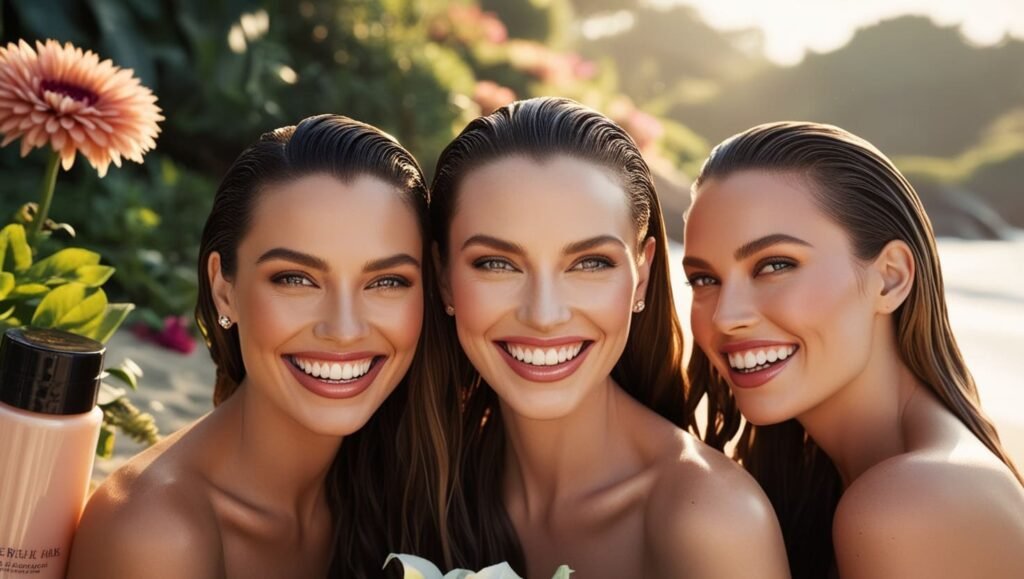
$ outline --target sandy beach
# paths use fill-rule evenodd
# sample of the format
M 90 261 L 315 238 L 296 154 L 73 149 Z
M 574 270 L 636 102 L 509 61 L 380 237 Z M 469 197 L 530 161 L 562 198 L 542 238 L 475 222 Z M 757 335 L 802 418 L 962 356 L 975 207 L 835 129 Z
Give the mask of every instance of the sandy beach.
M 939 243 L 951 322 L 966 360 L 978 383 L 983 407 L 996 424 L 1005 445 L 1018 465 L 1024 465 L 1024 395 L 1016 357 L 1024 355 L 1024 239 L 1024 234 L 1016 241 L 968 241 L 942 238 Z M 139 391 L 131 394 L 132 403 L 153 414 L 163 434 L 169 434 L 210 411 L 214 370 L 207 351 L 201 345 L 190 355 L 183 355 L 138 341 L 130 332 L 122 331 L 113 338 L 108 347 L 108 365 L 115 365 L 125 358 L 135 360 L 145 372 Z M 141 449 L 139 445 L 119 435 L 114 459 L 96 461 L 93 479 L 100 480 Z M 683 248 L 675 244 L 672 249 L 673 283 L 677 296 L 677 307 L 684 325 L 688 325 L 689 290 L 684 283 L 680 263 Z

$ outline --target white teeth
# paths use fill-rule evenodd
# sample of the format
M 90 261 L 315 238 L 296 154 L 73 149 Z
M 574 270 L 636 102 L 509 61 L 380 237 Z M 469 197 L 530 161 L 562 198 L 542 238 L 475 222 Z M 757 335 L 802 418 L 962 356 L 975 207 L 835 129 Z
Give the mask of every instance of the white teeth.
M 293 358 L 295 365 L 303 370 L 305 373 L 317 378 L 337 381 L 359 378 L 367 373 L 372 364 L 372 359 L 344 363 L 312 361 L 303 359 Z
M 564 346 L 557 348 L 532 348 L 506 343 L 505 346 L 506 351 L 513 357 L 518 360 L 534 366 L 548 366 L 560 364 L 573 359 L 577 356 L 582 349 L 584 343 L 580 343 L 570 346 Z
M 781 346 L 781 347 L 763 350 L 753 350 L 728 354 L 727 357 L 729 364 L 733 368 L 739 370 L 749 370 L 788 358 L 796 350 L 796 346 Z

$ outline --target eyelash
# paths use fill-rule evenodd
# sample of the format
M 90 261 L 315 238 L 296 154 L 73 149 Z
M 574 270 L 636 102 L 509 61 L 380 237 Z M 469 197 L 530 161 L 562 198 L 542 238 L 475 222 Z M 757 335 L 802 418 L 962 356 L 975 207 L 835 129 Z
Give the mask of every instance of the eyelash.
M 367 286 L 367 289 L 375 289 L 392 290 L 403 288 L 411 287 L 412 283 L 404 277 L 393 275 L 376 279 Z M 317 287 L 306 275 L 297 273 L 284 273 L 271 278 L 274 283 L 288 287 Z M 300 280 L 296 284 L 295 280 Z
M 758 263 L 754 272 L 755 277 L 762 275 L 768 275 L 791 269 L 796 267 L 796 263 L 791 260 L 783 258 L 769 258 Z M 686 285 L 693 287 L 706 287 L 718 282 L 713 277 L 706 275 L 695 275 L 686 280 Z M 768 266 L 772 266 L 773 270 L 763 273 L 760 272 Z M 710 283 L 705 281 L 710 279 Z
M 616 264 L 611 260 L 607 258 L 599 256 L 590 256 L 581 259 L 572 266 L 569 270 L 588 272 L 598 271 L 614 267 Z M 504 258 L 490 257 L 486 257 L 478 260 L 473 263 L 473 267 L 486 271 L 493 271 L 508 272 L 519 271 L 513 264 Z M 592 264 L 587 266 L 584 264 Z
M 288 287 L 315 287 L 315 285 L 306 275 L 290 272 L 280 274 L 272 278 L 272 281 L 276 284 Z M 296 279 L 300 280 L 298 284 L 288 280 L 296 280 Z

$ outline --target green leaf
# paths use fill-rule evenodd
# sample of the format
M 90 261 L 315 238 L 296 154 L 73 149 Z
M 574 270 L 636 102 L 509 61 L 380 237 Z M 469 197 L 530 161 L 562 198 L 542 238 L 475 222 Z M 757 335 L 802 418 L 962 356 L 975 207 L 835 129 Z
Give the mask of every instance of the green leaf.
M 41 302 L 33 319 L 32 326 L 40 326 L 36 319 L 40 314 L 40 310 L 44 310 L 44 320 L 49 321 L 47 317 L 52 310 L 55 314 L 47 327 L 59 329 L 82 335 L 92 327 L 98 324 L 107 310 L 108 301 L 106 295 L 102 290 L 87 288 L 82 284 L 72 283 L 57 288 L 50 292 Z
M 137 390 L 138 386 L 138 375 L 135 374 L 122 367 L 116 368 L 109 368 L 105 370 L 112 376 L 116 378 L 128 385 L 133 390 Z
M 34 264 L 25 272 L 24 277 L 29 281 L 47 283 L 54 278 L 58 278 L 58 281 L 69 281 L 73 279 L 76 271 L 84 266 L 95 266 L 99 264 L 100 254 L 80 248 L 66 248 Z
M 569 579 L 570 575 L 574 571 L 567 565 L 561 565 L 556 571 L 556 572 L 552 579 Z
M 79 282 L 84 284 L 88 287 L 101 287 L 114 274 L 115 268 L 109 266 L 97 265 L 88 265 L 77 268 L 69 280 Z
M 5 320 L 7 320 L 14 313 L 16 308 L 15 306 L 11 306 L 9 309 L 1 313 L 0 314 L 0 321 Z
M 15 275 L 9 272 L 0 272 L 0 300 L 6 299 L 15 286 Z
M 88 290 L 83 284 L 71 283 L 56 288 L 49 292 L 42 300 L 36 309 L 31 322 L 32 326 L 44 328 L 55 328 L 64 316 L 86 299 Z
M 102 458 L 111 458 L 113 454 L 115 438 L 115 432 L 105 424 L 101 426 L 101 427 L 96 450 L 96 455 Z
M 0 231 L 0 270 L 5 271 L 22 272 L 32 265 L 32 256 L 31 249 L 27 242 L 24 226 L 17 224 L 9 224 Z
M 122 398 L 126 395 L 126 390 L 122 388 L 118 388 L 111 385 L 106 382 L 101 382 L 101 387 L 98 395 L 97 404 L 100 406 L 105 406 L 113 403 Z
M 29 298 L 41 296 L 51 291 L 50 287 L 43 284 L 33 283 L 28 283 L 16 286 L 9 296 L 9 299 Z
M 69 330 L 77 334 L 94 339 L 102 343 L 106 343 L 112 336 L 124 321 L 135 306 L 128 303 L 117 303 L 107 305 L 105 311 L 102 315 L 95 318 L 88 324 Z

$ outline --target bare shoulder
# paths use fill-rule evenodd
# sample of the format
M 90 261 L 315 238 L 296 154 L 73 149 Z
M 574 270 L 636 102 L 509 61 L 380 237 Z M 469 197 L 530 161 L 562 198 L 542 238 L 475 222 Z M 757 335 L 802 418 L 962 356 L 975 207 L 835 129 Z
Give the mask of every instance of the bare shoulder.
M 153 579 L 213 578 L 222 576 L 223 565 L 218 526 L 203 483 L 174 452 L 167 452 L 173 441 L 165 441 L 160 448 L 153 448 L 129 462 L 110 476 L 90 498 L 74 540 L 68 574 L 69 579 L 84 579 L 118 577 L 147 577 Z
M 833 536 L 840 573 L 845 578 L 892 576 L 908 577 L 967 576 L 999 578 L 1024 577 L 1024 489 L 1008 469 L 993 456 L 988 460 L 959 460 L 947 454 L 912 452 L 886 460 L 858 477 L 842 496 L 833 523 Z
M 741 467 L 728 457 L 704 444 L 688 433 L 681 432 L 680 454 L 661 464 L 646 509 L 646 523 L 651 553 L 657 563 L 659 576 L 718 577 L 729 576 L 788 577 L 788 566 L 780 529 L 772 506 L 756 481 Z

